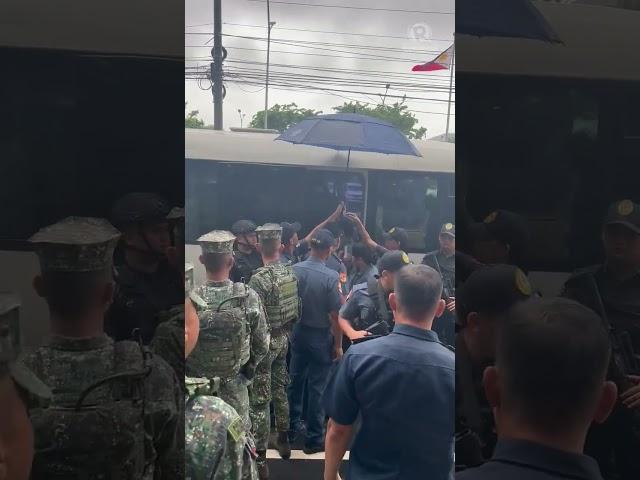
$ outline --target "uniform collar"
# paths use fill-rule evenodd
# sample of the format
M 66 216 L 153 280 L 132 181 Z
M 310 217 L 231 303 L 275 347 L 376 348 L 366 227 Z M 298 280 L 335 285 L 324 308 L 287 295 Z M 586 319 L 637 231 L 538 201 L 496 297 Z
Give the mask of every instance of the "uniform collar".
M 422 340 L 437 342 L 438 341 L 437 336 L 435 332 L 410 325 L 396 323 L 393 329 L 393 333 L 401 335 L 413 337 Z
M 504 439 L 498 441 L 492 461 L 502 463 L 516 464 L 561 475 L 568 478 L 590 480 L 603 480 L 598 465 L 595 460 L 585 455 L 563 451 L 540 444 L 522 440 Z
M 228 286 L 233 284 L 233 282 L 229 279 L 221 281 L 214 281 L 208 280 L 206 281 L 206 285 L 212 287 L 223 287 Z
M 319 264 L 324 265 L 327 263 L 311 255 L 309 255 L 309 256 L 307 259 L 308 262 L 315 263 Z
M 56 350 L 73 351 L 88 351 L 103 348 L 113 343 L 112 339 L 105 334 L 96 337 L 84 338 L 79 338 L 67 337 L 59 335 L 52 335 L 49 344 L 50 347 Z

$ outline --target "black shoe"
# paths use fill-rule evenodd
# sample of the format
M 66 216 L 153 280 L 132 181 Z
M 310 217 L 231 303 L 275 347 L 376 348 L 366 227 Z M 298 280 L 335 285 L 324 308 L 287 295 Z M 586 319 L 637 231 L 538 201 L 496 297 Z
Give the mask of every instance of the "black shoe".
M 304 424 L 302 424 L 295 430 L 289 430 L 288 433 L 288 439 L 290 444 L 294 444 L 298 438 L 303 438 L 306 434 L 306 428 Z
M 291 448 L 289 440 L 288 432 L 279 432 L 276 444 L 278 451 L 282 459 L 289 459 L 291 455 Z
M 266 457 L 266 452 L 262 451 L 257 452 L 258 456 L 256 463 L 258 472 L 258 476 L 259 480 L 269 480 L 269 470 Z
M 319 445 L 308 446 L 306 445 L 304 446 L 303 451 L 305 454 L 309 455 L 317 453 L 324 452 L 325 448 L 323 444 L 319 444 Z

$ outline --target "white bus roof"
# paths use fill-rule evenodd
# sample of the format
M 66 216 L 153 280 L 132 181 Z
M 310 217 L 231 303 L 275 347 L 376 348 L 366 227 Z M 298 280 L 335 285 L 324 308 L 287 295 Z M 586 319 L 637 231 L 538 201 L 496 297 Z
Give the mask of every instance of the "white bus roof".
M 457 66 L 457 71 L 467 73 L 517 75 L 539 77 L 550 77 L 629 81 L 640 80 L 640 47 L 640 11 L 602 6 L 577 4 L 558 4 L 536 1 L 535 5 L 558 35 L 563 44 L 557 44 L 534 40 L 488 37 L 474 37 L 462 35 L 456 38 L 456 50 L 465 58 Z
M 278 135 L 265 133 L 232 132 L 203 129 L 185 129 L 185 158 L 190 159 L 259 164 L 269 164 L 299 166 L 311 166 L 335 169 L 346 169 L 347 152 L 339 152 L 329 149 L 303 145 L 296 145 L 281 141 L 273 141 Z M 455 145 L 451 143 L 425 140 L 414 140 L 413 143 L 424 157 L 419 157 L 404 155 L 390 155 L 362 152 L 351 152 L 350 161 L 350 169 L 409 171 L 442 172 L 453 173 L 455 169 Z
M 184 58 L 184 25 L 176 20 L 184 17 L 184 2 L 160 2 L 156 0 L 111 0 L 103 2 L 94 2 L 83 0 L 1 0 L 0 5 L 0 47 L 18 47 L 129 55 Z

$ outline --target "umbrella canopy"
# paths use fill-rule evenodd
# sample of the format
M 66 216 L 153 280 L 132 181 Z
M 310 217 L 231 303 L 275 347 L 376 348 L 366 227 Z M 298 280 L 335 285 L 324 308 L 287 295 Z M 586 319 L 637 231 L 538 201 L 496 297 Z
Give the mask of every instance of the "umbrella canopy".
M 289 128 L 275 139 L 297 144 L 301 144 L 327 148 L 336 150 L 374 152 L 388 154 L 401 154 L 417 156 L 422 156 L 415 147 L 402 132 L 390 123 L 365 115 L 346 113 L 323 115 L 305 119 Z
M 522 38 L 561 43 L 561 41 L 546 20 L 530 0 L 456 0 L 456 34 L 466 34 L 480 37 L 484 36 Z

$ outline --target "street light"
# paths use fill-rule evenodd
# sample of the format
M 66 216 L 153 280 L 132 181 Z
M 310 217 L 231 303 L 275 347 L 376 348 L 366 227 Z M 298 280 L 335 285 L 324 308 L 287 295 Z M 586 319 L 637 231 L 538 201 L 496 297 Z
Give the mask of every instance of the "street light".
M 270 16 L 270 5 L 269 0 L 267 0 L 267 10 L 268 32 L 267 53 L 266 68 L 266 72 L 265 95 L 265 104 L 264 125 L 264 129 L 267 129 L 268 111 L 268 97 L 269 75 L 269 69 L 270 47 L 270 40 L 271 30 L 276 23 L 271 21 Z
M 237 109 L 240 119 L 240 128 L 243 128 L 243 120 L 246 114 L 244 113 L 242 113 L 241 109 Z

